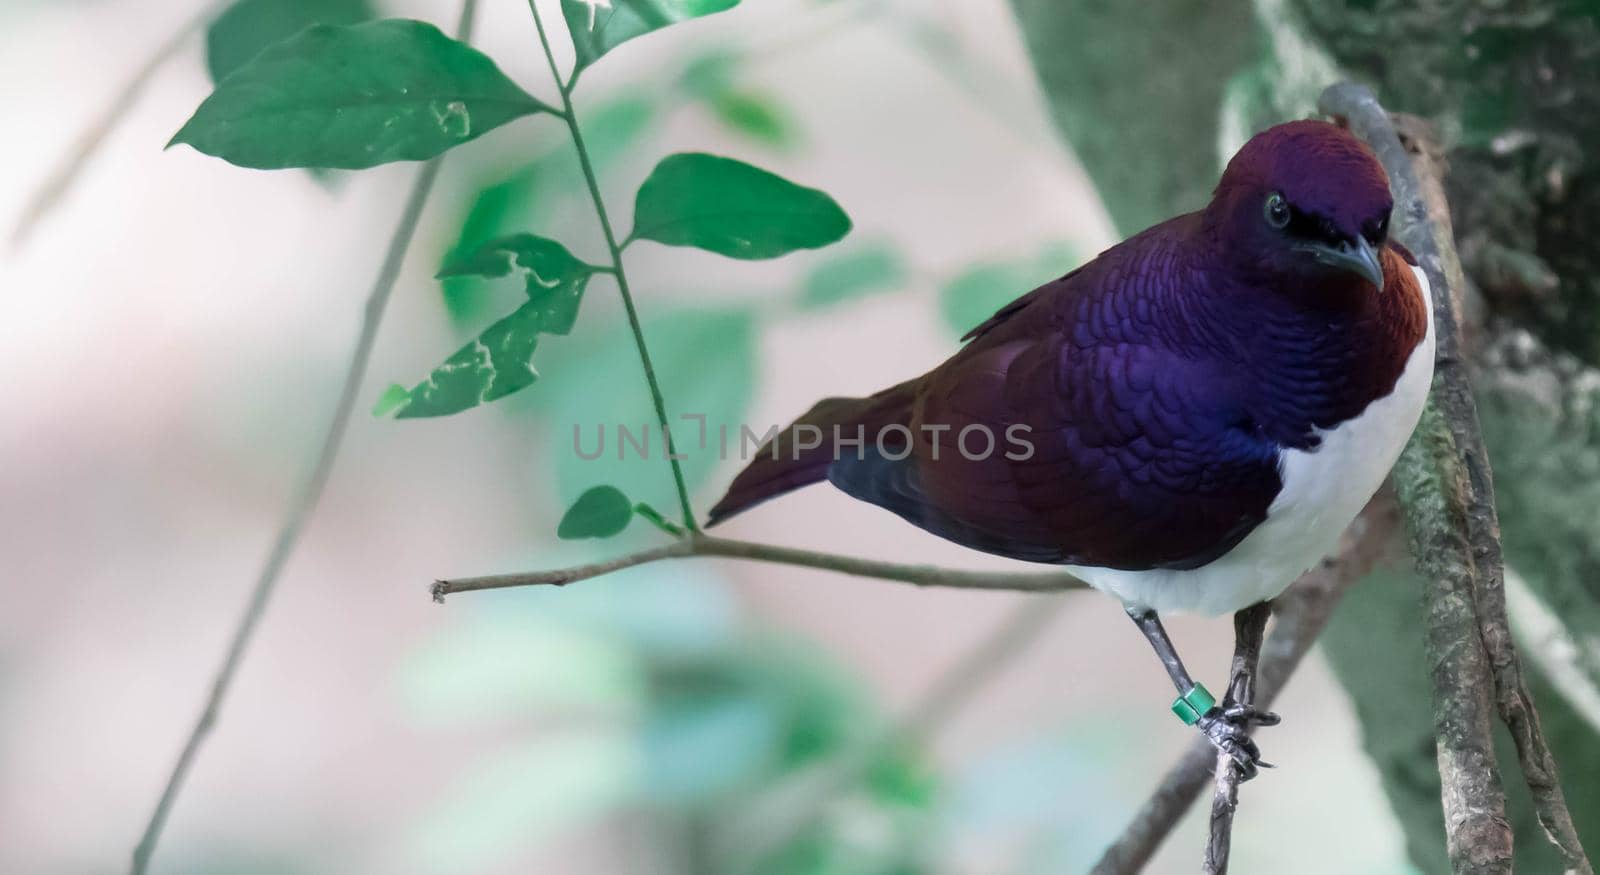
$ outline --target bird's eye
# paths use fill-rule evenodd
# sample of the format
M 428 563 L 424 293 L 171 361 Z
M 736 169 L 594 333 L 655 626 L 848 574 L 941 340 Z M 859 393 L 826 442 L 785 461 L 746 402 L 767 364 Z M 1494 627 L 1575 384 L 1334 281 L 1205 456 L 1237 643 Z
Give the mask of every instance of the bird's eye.
M 1369 224 L 1364 235 L 1369 242 L 1375 245 L 1387 238 L 1386 237 L 1389 224 L 1389 215 L 1385 214 L 1384 216 L 1375 222 Z
M 1271 193 L 1265 201 L 1264 213 L 1267 223 L 1274 228 L 1281 230 L 1289 224 L 1291 217 L 1291 209 L 1280 193 Z

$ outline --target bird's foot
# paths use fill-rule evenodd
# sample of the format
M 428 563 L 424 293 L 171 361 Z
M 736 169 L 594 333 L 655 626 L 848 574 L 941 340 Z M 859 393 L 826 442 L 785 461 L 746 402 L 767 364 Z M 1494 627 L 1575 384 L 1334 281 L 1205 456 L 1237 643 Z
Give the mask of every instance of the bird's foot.
M 1272 764 L 1261 759 L 1260 749 L 1249 735 L 1251 726 L 1270 726 L 1281 722 L 1278 715 L 1236 703 L 1226 701 L 1203 714 L 1195 724 L 1218 750 L 1232 758 L 1238 767 L 1241 782 L 1250 780 L 1257 775 L 1260 768 L 1273 768 Z
M 1244 726 L 1275 726 L 1281 722 L 1281 717 L 1273 712 L 1259 710 L 1251 706 L 1234 703 L 1225 700 L 1221 708 L 1222 716 L 1229 721 Z

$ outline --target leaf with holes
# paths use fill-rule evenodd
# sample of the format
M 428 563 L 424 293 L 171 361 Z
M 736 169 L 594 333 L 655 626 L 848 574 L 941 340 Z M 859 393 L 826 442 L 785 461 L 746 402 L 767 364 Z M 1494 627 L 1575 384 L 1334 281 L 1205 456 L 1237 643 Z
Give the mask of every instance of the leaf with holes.
M 561 8 L 576 50 L 575 76 L 608 52 L 626 41 L 681 22 L 728 10 L 739 4 L 739 0 L 562 0 Z
M 521 234 L 490 242 L 471 254 L 449 263 L 438 275 L 439 279 L 464 276 L 497 278 L 506 276 L 517 268 L 524 270 L 527 294 L 539 315 L 539 333 L 566 335 L 572 330 L 587 282 L 598 269 L 578 259 L 558 242 L 528 234 Z
M 531 300 L 509 316 L 495 323 L 449 358 L 424 381 L 409 392 L 404 402 L 395 409 L 396 417 L 402 419 L 446 416 L 497 400 L 532 385 L 539 377 L 531 361 L 544 320 L 544 310 Z
M 391 390 L 380 410 L 394 410 L 399 419 L 445 416 L 503 398 L 533 384 L 538 376 L 531 360 L 541 334 L 567 335 L 572 329 L 588 282 L 597 269 L 578 259 L 557 242 L 524 233 L 495 241 L 447 265 L 439 278 L 459 276 L 504 277 L 516 269 L 524 270 L 528 301 L 512 314 L 496 323 L 456 353 L 402 399 Z
M 819 190 L 803 187 L 776 175 L 736 160 L 702 153 L 686 153 L 669 156 L 658 165 L 637 193 L 633 239 L 654 240 L 668 245 L 696 247 L 741 260 L 771 259 L 798 250 L 819 248 L 838 241 L 851 230 L 851 220 L 833 198 Z
M 634 506 L 627 496 L 615 487 L 605 485 L 589 489 L 573 504 L 560 521 L 557 534 L 562 540 L 601 539 L 613 537 L 626 529 L 634 515 Z
M 428 159 L 508 122 L 549 108 L 511 82 L 487 56 L 420 21 L 393 19 L 351 26 L 314 26 L 263 51 L 222 82 L 172 140 L 240 166 L 262 169 L 305 167 L 361 169 L 395 161 Z

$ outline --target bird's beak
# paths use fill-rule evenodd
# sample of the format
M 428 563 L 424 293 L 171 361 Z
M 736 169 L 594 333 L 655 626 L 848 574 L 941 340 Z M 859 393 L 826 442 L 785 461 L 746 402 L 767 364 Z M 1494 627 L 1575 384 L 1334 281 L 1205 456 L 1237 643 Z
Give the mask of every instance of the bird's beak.
M 1314 245 L 1309 248 L 1316 260 L 1328 266 L 1354 273 L 1370 282 L 1381 293 L 1384 286 L 1383 271 L 1378 251 L 1363 238 L 1358 237 L 1355 241 L 1342 241 L 1335 245 Z

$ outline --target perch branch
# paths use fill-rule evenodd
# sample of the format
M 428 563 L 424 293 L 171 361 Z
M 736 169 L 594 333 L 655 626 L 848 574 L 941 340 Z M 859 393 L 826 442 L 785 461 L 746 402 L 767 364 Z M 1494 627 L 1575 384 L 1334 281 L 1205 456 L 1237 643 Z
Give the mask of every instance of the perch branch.
M 203 26 L 227 3 L 213 1 L 205 4 L 200 11 L 184 21 L 133 73 L 96 118 L 79 136 L 63 157 L 28 200 L 13 229 L 9 245 L 14 249 L 21 247 L 41 220 L 56 207 L 109 135 L 131 111 L 141 93 L 161 67 L 181 50 L 190 37 Z
M 692 532 L 699 531 L 679 457 L 671 432 L 665 402 L 642 329 L 623 262 L 622 251 L 614 231 L 572 101 L 572 92 L 577 80 L 576 68 L 571 79 L 564 81 L 560 75 L 536 0 L 528 0 L 551 76 L 558 87 L 563 104 L 561 116 L 567 125 L 608 250 L 611 262 L 609 271 L 616 281 L 665 442 L 669 462 L 685 526 Z
M 1203 872 L 1207 875 L 1226 875 L 1229 864 L 1232 826 L 1238 803 L 1239 785 L 1243 779 L 1242 771 L 1232 756 L 1219 750 L 1216 755 L 1214 789 L 1210 820 L 1209 836 L 1203 861 Z M 1256 704 L 1255 674 L 1259 667 L 1263 633 L 1270 609 L 1267 604 L 1259 604 L 1234 614 L 1235 648 L 1228 691 L 1225 701 L 1248 706 Z
M 440 168 L 441 158 L 426 163 L 418 172 L 378 274 L 365 305 L 357 338 L 332 418 L 317 457 L 289 508 L 239 621 L 203 709 L 189 735 L 132 858 L 132 875 L 145 873 L 172 808 L 202 745 L 213 729 L 221 707 L 250 642 L 263 617 L 282 572 L 326 486 L 352 416 L 384 312 Z M 478 0 L 463 0 L 457 32 L 462 41 L 469 40 Z
M 1058 592 L 1086 588 L 1087 584 L 1067 572 L 1011 572 L 1003 573 L 959 570 L 866 559 L 697 534 L 654 548 L 595 563 L 562 569 L 438 581 L 430 589 L 435 600 L 441 602 L 448 596 L 464 592 L 532 586 L 564 586 L 637 566 L 667 560 L 694 557 L 722 557 L 811 568 L 926 587 L 1032 592 Z
M 1338 553 L 1307 573 L 1274 602 L 1274 625 L 1262 649 L 1258 677 L 1257 706 L 1268 710 L 1328 622 L 1342 595 L 1377 564 L 1389 547 L 1398 516 L 1392 494 L 1386 490 L 1377 496 L 1343 535 Z M 1192 743 L 1115 842 L 1104 853 L 1092 871 L 1093 875 L 1127 875 L 1141 871 L 1210 781 L 1216 761 L 1216 749 L 1202 737 Z
M 1565 871 L 1593 875 L 1561 790 L 1556 764 L 1540 726 L 1510 633 L 1505 604 L 1504 564 L 1491 473 L 1463 351 L 1463 316 L 1458 290 L 1465 287 L 1441 182 L 1443 167 L 1425 125 L 1403 119 L 1404 135 L 1364 87 L 1344 83 L 1323 93 L 1322 110 L 1345 121 L 1379 153 L 1399 194 L 1400 235 L 1428 273 L 1434 296 L 1438 359 L 1429 410 L 1397 472 L 1418 561 L 1428 585 L 1428 641 L 1435 685 L 1435 717 L 1450 857 L 1457 871 L 1511 871 L 1511 835 L 1490 736 L 1488 695 L 1515 742 L 1520 767 L 1544 831 L 1563 859 Z

